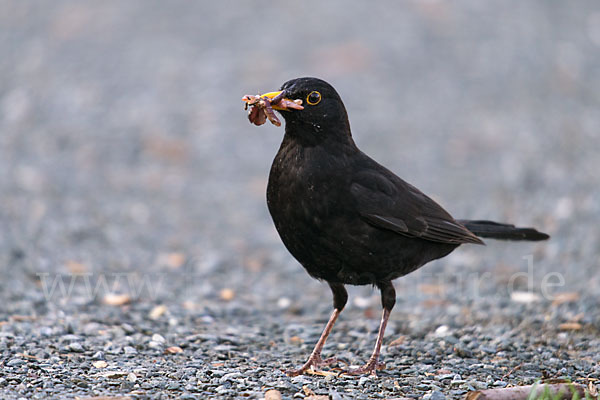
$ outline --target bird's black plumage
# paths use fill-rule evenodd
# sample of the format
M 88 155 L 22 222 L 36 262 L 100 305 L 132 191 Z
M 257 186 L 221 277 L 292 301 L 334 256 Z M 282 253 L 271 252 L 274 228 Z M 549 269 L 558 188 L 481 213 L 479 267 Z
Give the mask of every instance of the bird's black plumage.
M 395 302 L 395 294 L 391 281 L 415 270 L 431 261 L 445 256 L 464 243 L 484 244 L 477 236 L 517 240 L 541 240 L 549 237 L 531 228 L 516 228 L 511 225 L 485 221 L 458 221 L 434 201 L 359 150 L 353 140 L 344 104 L 335 89 L 325 81 L 314 78 L 300 78 L 286 82 L 281 88 L 286 98 L 303 100 L 304 110 L 280 110 L 286 123 L 284 139 L 271 167 L 267 192 L 268 207 L 276 227 L 285 246 L 313 277 L 327 281 L 333 290 L 335 311 L 322 338 L 305 367 L 290 374 L 304 373 L 308 368 L 326 364 L 320 357 L 320 350 L 335 319 L 345 304 L 347 297 L 343 284 L 361 285 L 372 284 L 381 289 L 384 308 L 388 315 Z M 373 372 L 378 366 L 379 349 L 377 345 L 369 363 L 358 372 Z M 387 318 L 385 311 L 378 343 L 379 347 Z

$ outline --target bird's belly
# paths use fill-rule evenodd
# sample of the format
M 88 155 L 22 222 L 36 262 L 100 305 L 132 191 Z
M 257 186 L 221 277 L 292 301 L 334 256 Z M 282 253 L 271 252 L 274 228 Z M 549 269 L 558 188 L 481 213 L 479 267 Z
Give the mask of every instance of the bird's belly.
M 357 285 L 372 284 L 378 282 L 391 280 L 410 273 L 431 260 L 442 257 L 452 251 L 457 246 L 440 244 L 432 249 L 432 244 L 419 239 L 405 237 L 392 232 L 372 227 L 351 210 L 346 210 L 327 207 L 320 203 L 313 203 L 308 199 L 300 200 L 296 199 L 283 204 L 279 201 L 276 207 L 269 201 L 269 208 L 278 232 L 287 249 L 304 267 L 311 276 L 331 282 Z

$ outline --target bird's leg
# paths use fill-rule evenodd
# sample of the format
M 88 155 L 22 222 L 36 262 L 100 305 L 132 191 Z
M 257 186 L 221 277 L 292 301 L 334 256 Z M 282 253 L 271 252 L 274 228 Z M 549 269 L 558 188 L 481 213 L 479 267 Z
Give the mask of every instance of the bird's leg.
M 310 370 L 318 369 L 320 367 L 329 365 L 337 362 L 337 358 L 330 358 L 323 360 L 321 357 L 321 351 L 339 315 L 343 309 L 347 301 L 347 292 L 342 284 L 334 283 L 329 283 L 331 289 L 333 293 L 334 310 L 309 358 L 303 366 L 298 369 L 284 371 L 289 376 L 297 376 L 305 373 Z
M 385 330 L 391 311 L 395 304 L 396 298 L 395 290 L 391 282 L 376 283 L 381 292 L 381 298 L 383 307 L 383 311 L 378 334 L 374 350 L 368 362 L 363 366 L 357 369 L 353 369 L 345 372 L 347 374 L 354 375 L 367 374 L 376 375 L 376 370 L 383 369 L 385 368 L 385 364 L 379 362 L 379 357 Z
M 385 368 L 385 364 L 380 362 L 379 361 L 379 357 L 385 329 L 390 314 L 390 310 L 384 308 L 379 330 L 379 331 L 374 350 L 368 362 L 363 366 L 356 369 L 352 369 L 344 372 L 345 374 L 354 375 L 358 375 L 367 374 L 376 375 L 376 370 L 380 370 Z
M 335 358 L 323 360 L 321 357 L 321 351 L 331 330 L 341 311 L 341 310 L 335 308 L 319 340 L 315 346 L 309 358 L 303 366 L 298 369 L 284 371 L 289 376 L 297 376 L 303 374 L 309 370 L 316 369 L 320 367 L 329 365 L 337 361 Z

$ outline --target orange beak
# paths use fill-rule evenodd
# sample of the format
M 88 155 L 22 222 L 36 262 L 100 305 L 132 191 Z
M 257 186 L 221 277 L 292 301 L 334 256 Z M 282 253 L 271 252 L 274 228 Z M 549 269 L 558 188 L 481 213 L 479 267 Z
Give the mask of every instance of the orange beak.
M 288 98 L 284 97 L 278 101 L 271 104 L 272 109 L 280 111 L 294 109 L 301 110 L 305 108 L 301 105 L 303 101 L 299 99 L 295 100 L 292 100 Z M 272 100 L 285 93 L 282 91 L 275 91 L 257 95 L 261 98 L 267 98 Z M 251 96 L 246 96 L 242 99 L 248 103 L 254 100 Z

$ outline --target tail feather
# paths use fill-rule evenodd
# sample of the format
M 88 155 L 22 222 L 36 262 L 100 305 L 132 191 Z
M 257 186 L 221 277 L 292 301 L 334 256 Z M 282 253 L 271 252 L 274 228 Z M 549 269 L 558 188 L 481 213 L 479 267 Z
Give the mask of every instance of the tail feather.
M 483 220 L 459 220 L 457 221 L 466 227 L 466 228 L 477 236 L 485 238 L 490 238 L 506 240 L 513 240 L 536 241 L 545 240 L 551 238 L 548 234 L 540 232 L 533 228 L 518 228 L 510 224 L 506 224 Z

